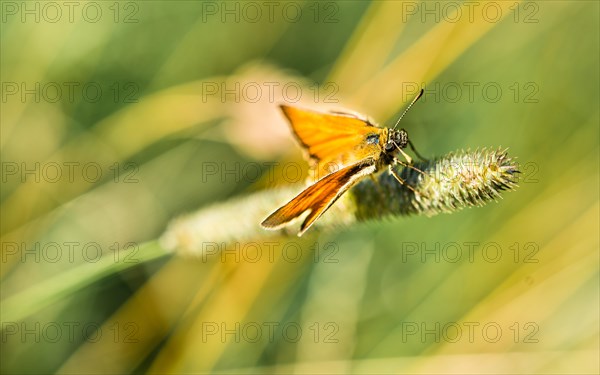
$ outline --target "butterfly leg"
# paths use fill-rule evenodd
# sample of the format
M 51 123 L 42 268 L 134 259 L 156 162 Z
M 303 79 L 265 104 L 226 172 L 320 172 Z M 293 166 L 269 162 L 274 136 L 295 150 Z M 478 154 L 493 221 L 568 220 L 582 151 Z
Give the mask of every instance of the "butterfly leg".
M 403 179 L 400 177 L 392 167 L 391 163 L 388 167 L 390 173 L 397 181 L 411 190 L 417 195 L 427 197 L 423 194 L 418 192 Z M 394 159 L 394 164 L 399 164 L 413 169 L 423 174 L 425 173 L 416 168 L 397 159 Z
M 416 194 L 414 195 L 418 195 L 421 193 L 419 193 L 403 179 L 396 173 L 392 167 L 392 165 L 389 165 L 388 168 L 389 172 L 400 184 L 405 186 L 411 190 Z
M 402 162 L 396 158 L 394 158 L 394 163 L 400 164 L 404 166 L 414 170 L 419 173 L 423 175 L 425 175 L 425 173 L 421 170 L 417 168 L 412 165 L 412 158 L 402 150 L 403 149 L 397 148 L 407 161 L 407 163 Z
M 423 161 L 427 161 L 427 159 L 426 159 L 419 154 L 413 144 L 409 138 L 408 143 L 410 147 L 417 157 Z

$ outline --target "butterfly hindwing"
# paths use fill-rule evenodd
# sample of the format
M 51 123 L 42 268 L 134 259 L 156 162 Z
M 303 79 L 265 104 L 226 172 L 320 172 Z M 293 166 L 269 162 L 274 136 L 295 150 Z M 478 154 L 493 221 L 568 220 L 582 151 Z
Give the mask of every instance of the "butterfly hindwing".
M 307 188 L 285 205 L 277 210 L 263 221 L 261 225 L 266 228 L 271 229 L 276 229 L 284 226 L 301 215 L 306 211 L 310 211 L 300 228 L 298 235 L 302 235 L 341 195 L 362 178 L 372 173 L 377 169 L 374 161 L 370 159 L 346 167 L 336 172 L 330 174 L 326 176 Z

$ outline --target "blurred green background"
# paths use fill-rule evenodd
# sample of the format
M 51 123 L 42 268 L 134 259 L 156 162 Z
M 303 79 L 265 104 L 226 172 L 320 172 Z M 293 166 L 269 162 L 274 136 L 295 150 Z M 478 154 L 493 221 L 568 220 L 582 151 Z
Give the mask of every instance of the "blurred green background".
M 599 373 L 599 172 L 599 3 L 591 1 L 511 2 L 222 2 L 162 1 L 70 2 L 2 1 L 1 45 L 2 249 L 2 332 L 1 367 L 3 373 L 394 373 Z M 178 238 L 177 245 L 227 253 L 195 256 L 167 253 L 158 241 L 171 219 L 226 201 L 223 210 L 236 210 L 236 200 L 267 188 L 290 185 L 282 170 L 286 162 L 307 167 L 276 105 L 284 102 L 316 109 L 349 108 L 389 126 L 423 84 L 427 92 L 402 122 L 421 153 L 433 156 L 459 149 L 506 146 L 522 169 L 518 190 L 487 206 L 434 217 L 393 218 L 295 238 L 269 237 L 225 243 L 222 234 L 256 227 L 259 222 L 240 211 L 236 220 L 219 221 L 213 238 Z M 267 213 L 282 202 L 274 201 L 264 206 Z

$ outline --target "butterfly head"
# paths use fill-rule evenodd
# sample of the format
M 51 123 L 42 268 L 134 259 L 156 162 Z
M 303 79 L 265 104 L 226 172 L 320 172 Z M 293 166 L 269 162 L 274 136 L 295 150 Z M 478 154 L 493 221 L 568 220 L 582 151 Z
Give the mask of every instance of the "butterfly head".
M 388 135 L 388 139 L 385 145 L 385 149 L 388 153 L 398 148 L 402 149 L 407 147 L 408 141 L 408 136 L 407 132 L 403 129 L 398 130 L 394 129 L 390 129 Z

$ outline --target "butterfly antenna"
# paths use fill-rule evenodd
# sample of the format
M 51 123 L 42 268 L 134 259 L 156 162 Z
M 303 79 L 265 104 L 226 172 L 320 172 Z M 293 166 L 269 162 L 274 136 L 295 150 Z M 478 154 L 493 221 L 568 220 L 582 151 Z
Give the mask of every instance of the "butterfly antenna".
M 397 127 L 401 120 L 412 106 L 419 98 L 423 95 L 424 91 L 422 88 L 419 94 L 418 94 L 404 111 L 397 121 L 393 128 L 394 129 Z

